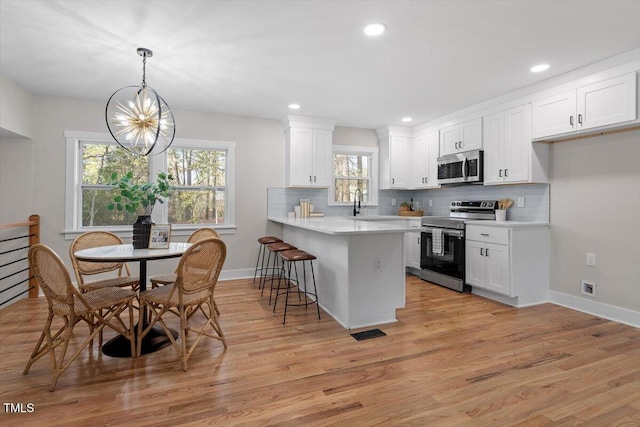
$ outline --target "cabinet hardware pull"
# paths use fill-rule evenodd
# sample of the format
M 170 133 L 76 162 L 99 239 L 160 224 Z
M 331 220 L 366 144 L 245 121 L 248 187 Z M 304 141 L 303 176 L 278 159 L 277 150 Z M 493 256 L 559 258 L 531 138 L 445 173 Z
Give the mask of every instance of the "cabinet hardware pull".
M 487 233 L 481 233 L 481 237 L 482 236 L 488 237 L 490 235 Z
M 509 170 L 507 169 L 505 169 L 504 172 L 504 176 L 507 177 L 508 177 L 507 171 Z
M 489 257 L 487 256 L 489 256 L 489 249 L 487 248 L 485 248 L 485 256 Z
M 484 256 L 483 252 L 483 248 L 480 248 L 480 255 L 483 256 Z
M 422 182 L 424 185 L 425 181 L 424 176 L 422 179 Z
M 572 116 L 570 116 L 570 125 L 572 126 L 574 125 L 573 120 L 574 117 Z
M 456 150 L 457 148 L 458 150 L 458 142 L 455 142 L 454 146 Z
M 425 183 L 428 183 L 428 177 L 425 178 Z
M 395 182 L 395 180 L 393 177 L 392 179 L 392 184 L 396 183 Z
M 500 169 L 499 172 L 499 177 L 502 177 L 502 169 Z
M 309 176 L 309 182 L 312 182 L 312 176 Z
M 581 124 L 583 123 L 582 118 L 582 114 L 578 114 L 578 123 Z
M 317 178 L 318 177 L 314 176 L 314 182 L 317 182 Z
M 420 239 L 422 238 L 418 237 L 418 245 L 422 244 L 421 243 L 421 240 Z
M 463 145 L 463 141 L 459 141 L 459 148 L 461 149 Z

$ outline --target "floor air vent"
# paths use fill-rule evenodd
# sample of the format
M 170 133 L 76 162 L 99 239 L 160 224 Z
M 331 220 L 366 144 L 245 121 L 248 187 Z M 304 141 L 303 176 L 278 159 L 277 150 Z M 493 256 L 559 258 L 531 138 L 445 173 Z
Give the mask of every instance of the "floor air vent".
M 386 335 L 384 332 L 379 329 L 373 329 L 372 330 L 362 331 L 357 333 L 353 333 L 351 334 L 357 341 L 373 338 L 381 337 Z

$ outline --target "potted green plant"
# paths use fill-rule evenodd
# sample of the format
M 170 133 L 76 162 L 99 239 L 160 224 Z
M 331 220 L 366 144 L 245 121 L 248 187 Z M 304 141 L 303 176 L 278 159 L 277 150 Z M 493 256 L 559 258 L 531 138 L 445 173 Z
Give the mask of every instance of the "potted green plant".
M 154 207 L 156 203 L 164 203 L 164 199 L 169 197 L 173 188 L 169 182 L 174 179 L 172 175 L 161 172 L 158 173 L 156 181 L 141 184 L 133 182 L 133 173 L 129 172 L 119 177 L 116 171 L 111 176 L 111 184 L 113 187 L 113 202 L 106 206 L 108 210 L 126 211 L 129 213 L 138 213 L 137 221 L 133 225 L 133 245 L 135 249 L 147 248 L 149 243 L 149 238 L 152 224 L 151 215 Z

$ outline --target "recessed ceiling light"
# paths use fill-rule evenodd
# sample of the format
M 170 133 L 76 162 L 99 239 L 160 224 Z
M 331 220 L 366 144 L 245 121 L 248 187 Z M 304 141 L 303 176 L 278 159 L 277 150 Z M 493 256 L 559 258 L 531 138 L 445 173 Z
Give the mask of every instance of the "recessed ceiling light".
M 377 36 L 383 34 L 386 29 L 385 25 L 380 23 L 374 23 L 367 25 L 364 29 L 364 33 L 367 35 L 372 37 Z
M 302 107 L 298 104 L 294 103 L 290 104 L 289 104 L 288 108 L 294 110 L 300 109 Z
M 412 118 L 410 117 L 404 117 L 400 120 L 402 120 L 402 122 L 411 122 L 412 120 Z
M 530 71 L 535 73 L 544 71 L 550 68 L 550 65 L 548 64 L 540 64 L 530 68 Z

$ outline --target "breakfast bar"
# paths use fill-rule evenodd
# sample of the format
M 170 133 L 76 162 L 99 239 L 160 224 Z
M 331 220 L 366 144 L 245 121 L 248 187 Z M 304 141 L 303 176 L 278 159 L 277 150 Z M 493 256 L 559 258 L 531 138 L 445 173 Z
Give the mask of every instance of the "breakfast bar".
M 317 289 L 320 307 L 344 327 L 350 329 L 396 322 L 396 309 L 404 307 L 405 297 L 404 232 L 415 231 L 415 227 L 396 222 L 355 219 L 340 217 L 306 218 L 288 218 L 274 217 L 269 220 L 283 225 L 283 239 L 287 242 L 317 255 L 316 268 Z

